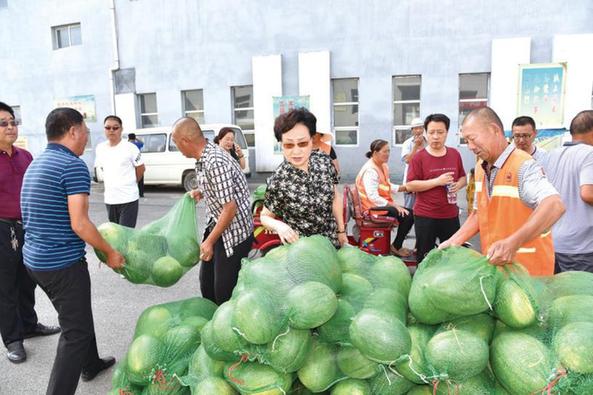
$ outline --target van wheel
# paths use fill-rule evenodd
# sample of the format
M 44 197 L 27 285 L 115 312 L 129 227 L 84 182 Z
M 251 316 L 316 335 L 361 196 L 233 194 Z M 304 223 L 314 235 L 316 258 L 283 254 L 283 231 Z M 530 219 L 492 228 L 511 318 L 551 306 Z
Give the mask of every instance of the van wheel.
M 190 191 L 196 189 L 197 189 L 198 185 L 197 184 L 197 178 L 195 172 L 191 170 L 187 170 L 183 175 L 182 182 L 183 186 L 186 191 Z

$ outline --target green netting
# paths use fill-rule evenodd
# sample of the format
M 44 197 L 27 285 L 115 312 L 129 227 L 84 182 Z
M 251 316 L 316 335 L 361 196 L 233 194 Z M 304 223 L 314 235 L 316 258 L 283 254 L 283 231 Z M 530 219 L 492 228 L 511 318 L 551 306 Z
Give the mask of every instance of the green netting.
M 163 287 L 168 287 L 174 284 L 189 270 L 196 265 L 199 259 L 199 244 L 197 238 L 196 213 L 194 200 L 187 194 L 178 201 L 165 216 L 139 229 L 128 228 L 111 222 L 105 223 L 98 227 L 99 232 L 110 245 L 124 256 L 126 262 L 123 268 L 115 271 L 122 274 L 128 281 L 137 284 L 151 284 Z M 106 262 L 106 257 L 101 251 L 95 250 L 96 255 L 102 262 Z

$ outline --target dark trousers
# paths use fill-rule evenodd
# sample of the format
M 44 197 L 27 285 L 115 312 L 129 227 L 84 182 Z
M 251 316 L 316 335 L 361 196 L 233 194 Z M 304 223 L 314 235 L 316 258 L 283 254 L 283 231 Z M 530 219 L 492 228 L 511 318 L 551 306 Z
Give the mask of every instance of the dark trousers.
M 459 217 L 444 219 L 439 219 L 415 216 L 414 220 L 415 224 L 416 235 L 417 263 L 419 264 L 424 258 L 429 251 L 435 248 L 437 237 L 440 243 L 449 239 L 460 227 Z
M 394 206 L 385 206 L 383 207 L 378 207 L 387 211 L 389 216 L 397 218 L 399 223 L 396 236 L 392 244 L 395 249 L 401 249 L 404 241 L 406 237 L 411 229 L 414 223 L 414 218 L 412 210 L 408 210 L 409 214 L 404 216 L 398 213 Z
M 227 257 L 221 236 L 215 244 L 213 258 L 211 261 L 202 262 L 200 268 L 200 288 L 203 297 L 210 300 L 219 305 L 227 301 L 231 298 L 232 292 L 237 282 L 239 271 L 241 267 L 241 260 L 248 256 L 253 241 L 253 237 L 251 234 L 247 239 L 233 248 L 233 256 Z M 207 238 L 210 233 L 209 227 L 204 234 L 203 241 Z
M 59 321 L 62 331 L 58 342 L 57 351 L 47 389 L 47 395 L 69 395 L 75 393 L 81 372 L 93 369 L 99 364 L 99 358 L 95 336 L 91 302 L 91 283 L 86 260 L 84 259 L 64 269 L 49 271 L 29 271 L 31 275 L 48 296 L 57 312 Z
M 0 220 L 0 334 L 5 345 L 18 341 L 22 342 L 24 333 L 33 331 L 37 324 L 38 319 L 34 309 L 35 301 L 35 283 L 30 277 L 23 263 L 22 250 L 24 235 L 22 225 L 14 221 L 10 223 Z
M 139 206 L 139 201 L 137 200 L 132 202 L 127 203 L 110 205 L 111 204 L 106 204 L 109 221 L 115 223 L 128 227 L 133 228 L 135 227 L 137 219 Z

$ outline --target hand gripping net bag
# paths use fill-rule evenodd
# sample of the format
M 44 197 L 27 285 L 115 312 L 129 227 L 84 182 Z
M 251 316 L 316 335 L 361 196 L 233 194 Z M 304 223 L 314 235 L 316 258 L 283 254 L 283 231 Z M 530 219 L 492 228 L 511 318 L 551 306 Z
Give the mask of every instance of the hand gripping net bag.
M 108 243 L 125 257 L 125 266 L 121 269 L 116 270 L 129 281 L 135 284 L 150 284 L 162 287 L 168 287 L 174 284 L 189 270 L 196 265 L 199 259 L 199 245 L 197 235 L 195 201 L 187 194 L 178 201 L 165 216 L 139 229 L 128 228 L 111 222 L 105 223 L 98 227 L 99 232 Z M 106 257 L 102 252 L 95 250 L 96 255 L 102 262 L 106 262 Z

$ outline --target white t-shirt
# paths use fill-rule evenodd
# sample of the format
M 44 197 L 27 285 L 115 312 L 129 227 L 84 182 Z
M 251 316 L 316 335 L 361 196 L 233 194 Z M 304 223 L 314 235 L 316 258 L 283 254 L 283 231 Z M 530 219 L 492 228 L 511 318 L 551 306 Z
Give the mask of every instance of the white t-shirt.
M 406 140 L 405 140 L 403 144 L 402 143 L 401 160 L 403 164 L 404 162 L 404 170 L 402 184 L 405 184 L 407 180 L 407 174 L 409 165 L 405 162 L 404 158 L 408 155 L 413 151 L 414 143 L 414 137 L 413 135 Z M 424 141 L 422 147 L 423 149 L 426 145 L 426 141 Z
M 101 167 L 103 171 L 104 187 L 105 187 L 104 200 L 106 204 L 120 204 L 132 202 L 139 199 L 139 192 L 136 177 L 135 168 L 143 164 L 139 149 L 133 144 L 127 141 L 122 140 L 117 145 L 111 146 L 108 141 L 103 142 L 98 145 L 96 149 L 95 167 Z

